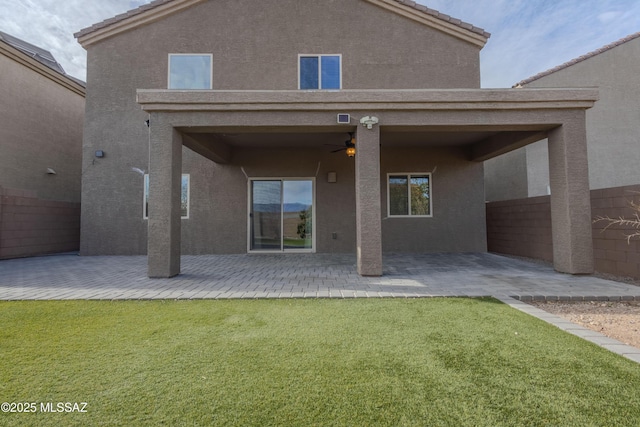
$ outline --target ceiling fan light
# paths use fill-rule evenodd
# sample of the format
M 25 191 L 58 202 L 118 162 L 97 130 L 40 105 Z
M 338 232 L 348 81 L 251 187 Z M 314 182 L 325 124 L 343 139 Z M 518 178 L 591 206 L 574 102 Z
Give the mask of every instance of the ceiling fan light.
M 356 153 L 356 151 L 355 147 L 349 147 L 346 149 L 346 153 L 348 157 L 354 157 Z

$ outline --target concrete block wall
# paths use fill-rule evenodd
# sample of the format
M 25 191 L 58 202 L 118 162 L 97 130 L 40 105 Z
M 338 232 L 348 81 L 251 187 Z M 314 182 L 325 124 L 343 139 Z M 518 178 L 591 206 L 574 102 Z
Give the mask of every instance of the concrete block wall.
M 634 238 L 628 242 L 625 236 L 636 231 L 628 227 L 612 226 L 605 230 L 607 222 L 600 221 L 593 224 L 594 259 L 596 271 L 615 274 L 620 276 L 640 278 L 640 240 Z M 591 190 L 591 198 L 592 216 L 595 218 L 599 216 L 608 216 L 612 218 L 624 217 L 631 218 L 635 211 L 629 207 L 630 201 L 640 202 L 640 185 Z
M 80 203 L 46 200 L 38 199 L 36 191 L 8 189 L 0 187 L 0 259 L 5 259 L 55 253 L 78 251 L 80 238 Z
M 551 261 L 553 252 L 551 233 L 550 202 L 549 195 L 531 198 L 487 203 L 487 229 L 488 251 Z M 629 227 L 613 226 L 605 230 L 607 223 L 603 221 L 592 223 L 595 271 L 625 277 L 640 278 L 640 240 L 634 238 L 628 243 L 625 235 L 637 231 Z M 630 207 L 630 201 L 640 202 L 640 185 L 591 190 L 591 202 L 592 218 L 603 216 L 632 218 L 635 212 Z
M 553 260 L 553 250 L 551 228 L 551 212 L 549 196 L 538 197 L 487 203 L 487 239 L 488 251 L 551 261 Z

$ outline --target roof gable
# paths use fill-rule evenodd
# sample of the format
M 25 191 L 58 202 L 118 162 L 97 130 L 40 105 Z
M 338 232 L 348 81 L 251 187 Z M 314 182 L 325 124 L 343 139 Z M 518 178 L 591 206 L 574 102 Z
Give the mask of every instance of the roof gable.
M 559 71 L 603 53 L 637 38 L 640 38 L 640 32 L 637 32 L 600 48 L 596 50 L 580 56 L 562 64 L 548 70 L 539 73 L 533 76 L 523 80 L 511 86 L 515 88 L 521 87 L 534 81 Z
M 81 30 L 74 34 L 80 44 L 86 48 L 94 43 L 122 32 L 160 20 L 167 16 L 178 12 L 194 5 L 209 0 L 154 0 L 154 1 Z M 491 35 L 487 32 L 470 24 L 446 15 L 410 0 L 362 0 L 393 12 L 471 43 L 482 48 Z

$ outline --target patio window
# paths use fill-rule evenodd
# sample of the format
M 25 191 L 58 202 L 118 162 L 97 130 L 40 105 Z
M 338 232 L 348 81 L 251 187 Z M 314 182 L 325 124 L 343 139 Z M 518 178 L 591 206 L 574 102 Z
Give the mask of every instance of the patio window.
M 431 173 L 393 173 L 387 175 L 387 184 L 388 216 L 399 217 L 432 217 L 431 188 Z
M 188 219 L 189 217 L 190 186 L 190 174 L 182 174 L 181 191 L 181 219 Z M 149 199 L 149 175 L 145 173 L 144 178 L 144 192 L 143 215 L 143 219 L 148 219 Z
M 212 89 L 212 54 L 169 54 L 168 85 L 168 89 L 195 90 L 203 90 Z
M 325 90 L 337 90 L 341 89 L 341 55 L 299 55 L 299 89 L 304 90 L 322 89 Z

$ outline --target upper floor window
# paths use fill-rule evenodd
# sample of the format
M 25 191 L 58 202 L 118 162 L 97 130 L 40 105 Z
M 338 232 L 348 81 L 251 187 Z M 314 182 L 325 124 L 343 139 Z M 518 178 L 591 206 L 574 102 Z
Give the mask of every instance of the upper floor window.
M 388 202 L 388 216 L 418 217 L 432 217 L 431 182 L 431 173 L 426 173 L 406 174 L 395 173 L 387 175 Z
M 193 90 L 201 89 L 212 89 L 212 54 L 169 54 L 168 89 L 175 89 Z
M 341 55 L 299 55 L 299 89 L 341 89 Z

